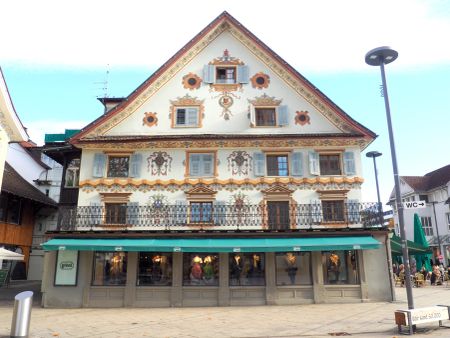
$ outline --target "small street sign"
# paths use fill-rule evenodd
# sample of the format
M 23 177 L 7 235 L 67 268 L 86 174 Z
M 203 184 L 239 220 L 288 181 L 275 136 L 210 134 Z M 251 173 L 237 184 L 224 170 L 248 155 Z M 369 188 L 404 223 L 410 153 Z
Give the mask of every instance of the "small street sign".
M 424 201 L 412 201 L 408 202 L 403 202 L 403 207 L 406 209 L 426 208 L 426 202 Z

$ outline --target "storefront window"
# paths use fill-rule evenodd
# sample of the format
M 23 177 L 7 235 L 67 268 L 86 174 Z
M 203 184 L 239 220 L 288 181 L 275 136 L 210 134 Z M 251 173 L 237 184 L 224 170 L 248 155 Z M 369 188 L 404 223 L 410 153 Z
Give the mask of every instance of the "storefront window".
M 229 282 L 230 286 L 261 286 L 265 285 L 265 263 L 264 259 L 265 257 L 263 253 L 241 253 L 237 254 L 230 254 L 229 267 L 230 280 Z
M 311 252 L 287 252 L 285 253 L 276 253 L 276 275 L 277 285 L 312 285 L 311 268 Z
M 95 286 L 122 285 L 126 285 L 127 257 L 127 253 L 121 252 L 96 252 L 94 258 L 94 267 L 93 280 L 92 284 Z
M 139 260 L 137 281 L 137 285 L 144 286 L 171 286 L 172 282 L 172 253 L 139 252 Z
M 347 250 L 343 251 L 322 252 L 322 262 L 324 274 L 324 284 L 359 284 L 359 278 L 357 256 L 357 252 L 353 250 Z
M 186 252 L 183 256 L 183 285 L 188 286 L 218 286 L 219 266 L 219 259 L 218 254 L 214 254 L 194 253 L 190 254 Z

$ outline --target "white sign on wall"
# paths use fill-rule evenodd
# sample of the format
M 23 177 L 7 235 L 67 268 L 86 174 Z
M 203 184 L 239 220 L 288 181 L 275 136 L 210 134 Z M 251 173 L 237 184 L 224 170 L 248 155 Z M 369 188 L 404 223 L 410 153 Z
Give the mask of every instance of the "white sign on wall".
M 60 250 L 58 252 L 55 273 L 55 286 L 75 286 L 77 281 L 78 257 L 78 251 L 66 250 Z
M 424 201 L 411 201 L 407 202 L 403 202 L 403 207 L 406 209 L 426 208 L 426 202 Z

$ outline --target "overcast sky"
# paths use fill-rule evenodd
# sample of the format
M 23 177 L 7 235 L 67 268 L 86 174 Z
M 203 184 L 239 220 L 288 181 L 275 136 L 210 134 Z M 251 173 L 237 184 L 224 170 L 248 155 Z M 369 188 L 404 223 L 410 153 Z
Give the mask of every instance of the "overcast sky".
M 379 96 L 380 70 L 365 64 L 364 55 L 373 48 L 389 44 L 399 52 L 399 59 L 387 66 L 388 85 L 394 124 L 400 175 L 422 175 L 450 163 L 448 130 L 450 123 L 450 39 L 450 0 L 374 0 L 313 0 L 269 1 L 265 0 L 191 1 L 135 1 L 98 0 L 58 1 L 48 0 L 32 1 L 2 0 L 0 7 L 0 61 L 16 110 L 33 140 L 41 144 L 45 133 L 62 133 L 64 129 L 81 128 L 104 112 L 96 98 L 104 95 L 105 73 L 109 69 L 107 95 L 119 97 L 128 95 L 168 59 L 226 9 L 229 13 L 315 85 L 347 113 L 379 136 L 366 151 L 377 150 L 384 154 L 378 161 L 382 199 L 385 203 L 393 186 L 390 152 L 383 99 Z M 364 200 L 376 200 L 372 161 L 362 156 L 365 181 L 363 186 Z M 436 152 L 429 149 L 445 149 Z
M 189 1 L 146 1 L 88 0 L 68 1 L 53 0 L 27 1 L 3 0 L 1 7 L 0 31 L 2 31 L 1 56 L 4 61 L 20 62 L 53 66 L 57 65 L 76 66 L 135 66 L 158 67 L 225 9 L 296 68 L 324 72 L 350 70 L 363 70 L 367 67 L 360 62 L 361 55 L 375 46 L 392 45 L 403 53 L 396 67 L 422 66 L 450 61 L 450 44 L 447 39 L 450 28 L 450 3 L 445 0 L 381 0 L 373 1 L 359 0 L 269 1 L 265 0 Z

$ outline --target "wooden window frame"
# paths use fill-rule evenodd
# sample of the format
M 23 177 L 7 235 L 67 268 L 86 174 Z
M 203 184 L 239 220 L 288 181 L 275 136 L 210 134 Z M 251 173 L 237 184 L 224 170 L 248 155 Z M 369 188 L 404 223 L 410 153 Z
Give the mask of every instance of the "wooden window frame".
M 194 106 L 196 105 L 190 106 L 187 105 L 183 106 L 175 106 L 173 110 L 172 127 L 175 128 L 197 128 L 201 127 L 202 123 L 202 117 L 200 113 L 200 106 Z M 197 111 L 197 124 L 194 125 L 180 124 L 177 123 L 178 117 L 178 110 L 181 109 L 196 109 Z M 187 114 L 185 117 L 185 121 L 187 121 Z
M 255 119 L 255 127 L 279 127 L 278 123 L 278 115 L 277 106 L 270 106 L 264 107 L 259 106 L 252 108 L 254 109 Z M 273 110 L 273 114 L 274 124 L 272 125 L 261 125 L 257 124 L 258 119 L 257 116 L 257 112 L 260 110 L 270 110 L 268 109 Z
M 337 151 L 330 151 L 316 150 L 319 156 L 318 161 L 319 171 L 321 176 L 343 176 L 344 174 L 343 153 L 345 153 L 341 150 Z M 340 172 L 339 174 L 335 174 L 323 173 L 321 165 L 321 156 L 334 156 L 332 155 L 340 157 L 339 158 L 339 166 Z
M 215 196 L 217 192 L 208 188 L 202 187 L 197 187 L 199 188 L 194 188 L 187 192 L 186 193 L 187 197 L 186 198 L 188 204 L 187 213 L 187 224 L 192 225 L 209 225 L 207 224 L 214 225 L 214 218 L 213 213 L 214 203 L 216 200 Z M 208 221 L 204 221 L 191 222 L 191 203 L 207 203 L 211 204 L 211 219 Z
M 321 224 L 329 226 L 335 225 L 337 226 L 348 223 L 348 212 L 346 213 L 345 203 L 348 199 L 347 195 L 350 190 L 318 190 L 319 196 L 321 202 L 322 216 L 322 220 Z M 323 202 L 338 202 L 342 203 L 343 211 L 343 220 L 337 220 L 325 221 L 324 212 Z
M 81 163 L 81 159 L 79 158 L 75 158 L 71 160 L 70 160 L 69 164 L 66 169 L 65 171 L 64 180 L 64 188 L 72 189 L 73 188 L 77 188 L 79 187 L 80 167 Z M 77 182 L 77 184 L 71 185 L 67 185 L 67 181 L 68 173 L 70 172 L 74 172 L 74 183 Z M 78 160 L 78 166 L 71 166 L 72 163 L 77 160 Z
M 266 164 L 265 168 L 267 177 L 289 177 L 290 175 L 290 161 L 291 161 L 290 157 L 290 153 L 265 153 L 265 160 Z M 270 175 L 269 172 L 269 164 L 268 157 L 285 157 L 286 159 L 286 166 L 287 174 L 285 175 Z M 280 169 L 278 161 L 277 162 L 277 170 L 279 174 Z
M 107 155 L 106 162 L 106 178 L 128 178 L 130 174 L 131 154 L 132 156 L 133 152 L 105 152 L 105 155 Z M 116 158 L 121 157 L 126 158 L 124 157 L 128 157 L 128 172 L 127 176 L 110 176 L 110 159 L 115 157 Z
M 123 204 L 127 207 L 128 204 L 130 200 L 130 197 L 132 193 L 100 193 L 101 199 L 102 204 L 105 211 L 102 217 L 103 224 L 107 226 L 113 225 L 126 226 L 127 224 L 126 220 L 127 218 L 127 213 L 128 211 L 126 209 L 125 218 L 125 222 L 123 223 L 107 223 L 107 205 L 118 204 Z
M 261 201 L 263 216 L 263 227 L 266 229 L 270 229 L 269 218 L 268 211 L 268 202 L 288 202 L 289 208 L 289 229 L 271 229 L 272 230 L 289 230 L 295 228 L 295 211 L 293 206 L 296 205 L 296 202 L 292 195 L 294 191 L 280 185 L 275 185 L 261 192 L 263 193 L 263 200 Z
M 186 151 L 185 172 L 185 177 L 199 178 L 206 177 L 217 177 L 218 175 L 217 154 L 217 150 L 213 150 L 209 151 L 203 150 L 199 151 L 191 150 L 190 151 Z M 211 176 L 192 176 L 190 173 L 190 155 L 192 155 L 193 154 L 212 154 L 213 156 L 213 172 Z
M 238 70 L 236 65 L 216 65 L 214 71 L 215 69 L 214 80 L 214 84 L 222 85 L 226 84 L 233 85 L 237 84 L 237 72 Z M 233 82 L 228 82 L 226 81 L 230 79 L 227 76 L 227 70 L 230 70 L 228 69 L 233 69 Z M 225 79 L 219 79 L 219 70 L 225 70 Z M 221 80 L 225 80 L 225 82 L 221 82 Z

